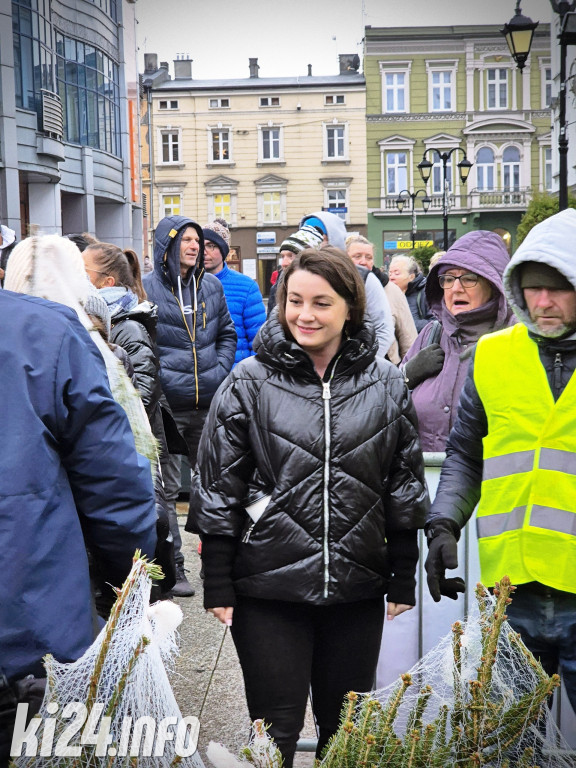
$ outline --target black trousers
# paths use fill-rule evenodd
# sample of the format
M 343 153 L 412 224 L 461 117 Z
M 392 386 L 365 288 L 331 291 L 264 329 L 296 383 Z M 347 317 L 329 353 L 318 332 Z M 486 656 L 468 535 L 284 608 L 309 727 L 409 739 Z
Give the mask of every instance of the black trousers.
M 252 720 L 263 719 L 283 756 L 285 768 L 291 768 L 298 738 L 304 722 L 307 699 L 311 688 L 313 709 L 319 737 L 317 757 L 338 727 L 344 696 L 351 690 L 362 692 L 373 689 L 384 619 L 384 599 L 380 598 L 324 607 L 303 604 L 243 597 L 239 596 L 233 615 L 232 634 L 243 673 L 249 712 Z

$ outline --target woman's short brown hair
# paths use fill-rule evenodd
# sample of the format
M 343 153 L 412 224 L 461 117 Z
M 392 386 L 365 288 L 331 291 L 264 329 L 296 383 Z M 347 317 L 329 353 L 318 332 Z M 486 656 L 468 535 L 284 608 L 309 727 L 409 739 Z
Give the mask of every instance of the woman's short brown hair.
M 364 316 L 366 301 L 364 284 L 356 266 L 345 252 L 335 247 L 327 245 L 317 249 L 306 249 L 301 252 L 286 269 L 278 289 L 278 307 L 279 319 L 285 332 L 289 334 L 285 312 L 287 299 L 288 283 L 291 275 L 298 270 L 306 271 L 319 276 L 326 280 L 335 292 L 345 300 L 349 309 L 350 317 L 346 325 L 346 329 L 349 335 L 355 335 L 361 328 Z

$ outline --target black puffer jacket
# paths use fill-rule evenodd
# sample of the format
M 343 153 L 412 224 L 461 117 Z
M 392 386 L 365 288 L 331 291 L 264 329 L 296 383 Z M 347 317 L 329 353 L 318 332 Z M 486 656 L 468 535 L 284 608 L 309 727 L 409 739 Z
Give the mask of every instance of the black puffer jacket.
M 129 356 L 137 377 L 137 387 L 149 418 L 156 408 L 162 393 L 159 375 L 159 363 L 155 347 L 156 327 L 158 313 L 156 305 L 148 301 L 144 301 L 128 312 L 116 315 L 112 319 L 112 327 L 110 337 L 110 341 L 125 349 Z
M 419 274 L 408 284 L 405 295 L 417 329 L 418 333 L 432 320 L 435 319 L 431 312 L 427 301 L 425 288 L 426 286 L 426 276 Z
M 414 604 L 414 574 L 417 557 L 411 544 L 402 552 L 402 534 L 415 543 L 417 529 L 423 526 L 428 500 L 414 408 L 400 372 L 392 365 L 375 357 L 377 347 L 371 326 L 345 342 L 320 381 L 309 356 L 297 345 L 286 338 L 275 313 L 262 327 L 253 345 L 257 355 L 241 362 L 224 381 L 214 399 L 199 447 L 197 484 L 192 496 L 190 528 L 197 526 L 204 537 L 236 542 L 230 554 L 230 572 L 235 594 L 324 605 L 383 596 L 390 586 L 389 600 Z M 252 527 L 244 507 L 248 486 L 256 475 L 271 498 L 260 520 Z M 229 592 L 225 603 L 215 599 L 209 607 L 233 604 Z M 404 585 L 397 593 L 391 588 L 397 575 Z

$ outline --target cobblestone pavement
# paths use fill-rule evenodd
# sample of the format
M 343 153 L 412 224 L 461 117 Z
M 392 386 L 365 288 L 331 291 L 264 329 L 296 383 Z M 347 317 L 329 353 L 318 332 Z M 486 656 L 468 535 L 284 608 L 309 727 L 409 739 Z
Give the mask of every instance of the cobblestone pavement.
M 180 630 L 180 654 L 171 677 L 174 692 L 183 716 L 194 715 L 201 721 L 199 751 L 207 767 L 211 765 L 206 757 L 206 749 L 210 741 L 222 742 L 233 754 L 246 742 L 249 731 L 249 719 L 246 706 L 242 676 L 235 650 L 230 634 L 212 615 L 205 612 L 202 606 L 202 583 L 199 575 L 200 567 L 200 558 L 197 552 L 198 537 L 182 532 L 183 548 L 188 579 L 196 591 L 195 597 L 176 599 L 185 614 Z M 298 753 L 295 760 L 295 768 L 310 768 L 314 762 L 312 753 Z M 301 738 L 314 739 L 315 733 L 312 718 L 309 712 Z M 182 530 L 187 512 L 187 503 L 178 504 L 179 520 Z

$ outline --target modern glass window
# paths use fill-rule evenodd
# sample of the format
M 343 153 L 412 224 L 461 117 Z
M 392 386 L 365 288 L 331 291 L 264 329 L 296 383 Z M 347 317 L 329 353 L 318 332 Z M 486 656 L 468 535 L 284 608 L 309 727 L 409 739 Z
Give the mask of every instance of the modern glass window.
M 345 140 L 346 136 L 346 127 L 343 125 L 330 125 L 325 127 L 326 151 L 326 157 L 333 159 L 346 159 L 346 144 Z
M 488 147 L 481 147 L 476 154 L 477 186 L 480 191 L 495 190 L 495 159 L 493 150 Z
M 159 100 L 159 110 L 176 110 L 179 108 L 179 104 L 178 100 Z
M 178 193 L 177 195 L 162 195 L 162 206 L 163 216 L 180 215 L 181 211 L 181 197 Z
M 277 191 L 272 192 L 262 192 L 262 211 L 263 219 L 264 223 L 281 222 L 281 193 Z
M 211 162 L 230 162 L 230 136 L 228 130 L 217 129 L 213 129 L 211 133 Z
M 116 22 L 118 21 L 117 14 L 117 0 L 88 0 L 95 5 L 102 9 L 112 20 Z
M 515 191 L 520 189 L 520 152 L 518 148 L 512 146 L 506 148 L 503 153 L 502 160 L 502 169 L 503 189 L 509 191 Z
M 82 41 L 68 38 L 56 32 L 57 87 L 64 108 L 65 137 L 69 142 L 94 147 L 121 156 L 120 126 L 120 105 L 119 67 L 111 58 L 97 48 Z
M 552 191 L 552 149 L 549 147 L 545 147 L 543 151 L 544 167 L 544 186 L 547 191 Z
M 180 162 L 180 137 L 178 131 L 161 131 L 162 159 L 162 163 L 168 164 Z
M 214 217 L 219 217 L 229 221 L 231 220 L 231 193 L 226 193 L 224 194 L 215 194 L 213 197 Z
M 386 72 L 384 75 L 384 96 L 385 112 L 406 112 L 406 85 L 407 75 L 403 72 Z
M 403 189 L 407 189 L 407 154 L 403 152 L 388 152 L 385 157 L 386 189 L 387 195 L 393 195 L 397 194 Z
M 16 99 L 16 105 L 21 108 L 37 111 L 41 108 L 41 90 L 45 89 L 53 93 L 55 88 L 53 50 L 53 35 L 49 0 L 22 0 L 12 3 L 14 60 Z
M 433 193 L 442 194 L 444 191 L 444 168 L 442 160 L 437 152 L 433 152 L 432 154 L 433 165 L 431 177 Z M 452 180 L 452 157 L 449 157 L 446 165 L 446 180 L 448 184 L 448 191 L 452 192 L 453 187 Z
M 326 194 L 328 206 L 331 211 L 344 220 L 346 219 L 347 207 L 347 193 L 346 189 L 329 189 Z M 337 209 L 344 209 L 340 213 Z
M 506 109 L 508 106 L 508 70 L 504 68 L 487 69 L 487 105 L 488 109 Z
M 280 106 L 280 97 L 272 97 L 269 96 L 265 97 L 260 97 L 259 102 L 259 107 L 276 107 Z
M 265 161 L 268 160 L 280 160 L 282 156 L 281 137 L 281 127 L 269 127 L 267 128 L 261 128 L 261 159 Z
M 433 71 L 430 73 L 431 81 L 431 111 L 449 111 L 453 109 L 452 98 L 452 78 L 453 72 L 450 70 L 446 71 Z

